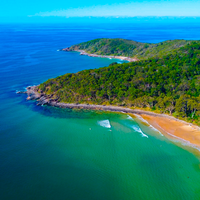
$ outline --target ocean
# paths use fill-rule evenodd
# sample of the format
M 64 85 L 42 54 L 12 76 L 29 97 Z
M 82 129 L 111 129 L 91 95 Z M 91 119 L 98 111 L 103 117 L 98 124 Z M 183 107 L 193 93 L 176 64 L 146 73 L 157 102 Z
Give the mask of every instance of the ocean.
M 37 85 L 49 79 L 68 73 L 73 73 L 86 69 L 100 68 L 108 65 L 115 61 L 123 62 L 119 60 L 112 60 L 105 58 L 94 58 L 80 55 L 76 52 L 63 52 L 58 50 L 82 42 L 97 38 L 121 38 L 153 43 L 174 39 L 200 39 L 199 33 L 200 29 L 199 23 L 192 19 L 186 23 L 164 22 L 128 23 L 80 23 L 46 24 L 0 24 L 0 118 L 0 199 L 5 200 L 41 200 L 126 200 L 200 200 L 200 157 L 191 148 L 175 140 L 170 140 L 138 119 L 123 113 L 116 113 L 96 111 L 62 109 L 46 106 L 37 106 L 35 101 L 26 101 L 26 94 L 16 94 L 16 91 L 23 90 L 30 85 Z

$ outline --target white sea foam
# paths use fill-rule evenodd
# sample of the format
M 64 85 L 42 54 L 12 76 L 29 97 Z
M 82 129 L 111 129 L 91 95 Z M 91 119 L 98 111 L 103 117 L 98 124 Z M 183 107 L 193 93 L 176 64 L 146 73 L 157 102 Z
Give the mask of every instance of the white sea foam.
M 194 144 L 193 144 L 188 141 L 183 139 L 168 132 L 165 132 L 174 138 L 176 139 L 172 141 L 177 142 L 181 142 L 181 144 L 185 146 L 189 146 L 198 150 L 199 152 L 200 150 L 200 148 Z
M 147 121 L 140 116 L 136 114 L 134 115 L 136 116 L 142 121 L 149 125 L 149 127 L 153 129 L 153 130 L 157 132 L 162 136 L 164 135 L 158 130 L 154 127 L 147 122 L 149 121 Z
M 133 120 L 133 119 L 130 115 L 126 115 L 128 116 L 127 119 L 129 119 Z
M 161 132 L 151 125 L 150 126 L 153 130 L 157 132 L 162 136 L 164 135 L 161 133 Z
M 193 144 L 188 141 L 183 139 L 168 132 L 165 132 L 174 138 L 176 139 L 172 141 L 177 142 L 181 142 L 182 145 L 189 146 L 198 150 L 199 152 L 200 150 L 200 148 L 197 146 Z M 158 132 L 163 136 L 163 134 L 161 132 L 151 125 L 145 120 L 140 116 L 136 114 L 135 115 L 144 122 L 148 124 L 151 128 Z M 163 128 L 158 125 L 161 129 Z
M 141 133 L 142 138 L 143 137 L 147 137 L 147 138 L 149 137 L 145 134 L 144 133 L 138 126 L 132 125 L 134 126 L 131 126 L 135 131 Z
M 103 121 L 98 121 L 98 124 L 103 127 L 107 128 L 111 128 L 111 126 L 109 120 L 101 120 Z
M 139 115 L 135 114 L 134 115 L 138 117 L 136 118 L 138 118 L 142 121 L 148 124 L 148 125 L 150 124 Z

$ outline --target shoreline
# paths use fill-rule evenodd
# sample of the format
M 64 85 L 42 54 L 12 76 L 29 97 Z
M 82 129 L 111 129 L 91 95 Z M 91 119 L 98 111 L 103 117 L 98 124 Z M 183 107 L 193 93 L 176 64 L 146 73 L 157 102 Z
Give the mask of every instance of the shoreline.
M 176 121 L 168 118 L 164 118 L 155 116 L 145 115 L 147 114 L 142 114 L 141 117 L 148 123 L 159 131 L 169 139 L 171 140 L 180 142 L 182 144 L 192 148 L 198 150 L 198 156 L 200 152 L 200 129 L 199 127 L 186 122 L 187 123 L 182 123 L 182 121 Z
M 94 110 L 98 110 L 116 112 L 123 112 L 123 113 L 139 115 L 145 120 L 152 126 L 169 138 L 171 139 L 173 138 L 188 144 L 188 146 L 193 146 L 191 147 L 198 149 L 200 152 L 200 127 L 196 125 L 195 125 L 165 114 L 158 114 L 153 112 L 140 110 L 117 106 L 111 106 L 83 104 L 69 103 L 61 103 L 54 99 L 51 99 L 51 96 L 47 96 L 43 94 L 37 92 L 37 86 L 29 86 L 25 92 L 17 92 L 20 93 L 25 93 L 28 95 L 27 100 L 37 100 L 38 104 L 36 105 L 48 105 L 56 107 L 73 109 L 74 108 L 81 109 Z
M 123 56 L 110 56 L 104 55 L 92 54 L 85 52 L 87 51 L 81 50 L 75 50 L 73 51 L 80 52 L 80 55 L 85 55 L 91 57 L 98 57 L 103 58 L 116 59 L 125 60 L 131 62 L 139 61 L 138 59 L 134 58 L 127 57 Z M 61 49 L 61 51 L 72 51 L 68 48 L 63 48 L 65 49 Z

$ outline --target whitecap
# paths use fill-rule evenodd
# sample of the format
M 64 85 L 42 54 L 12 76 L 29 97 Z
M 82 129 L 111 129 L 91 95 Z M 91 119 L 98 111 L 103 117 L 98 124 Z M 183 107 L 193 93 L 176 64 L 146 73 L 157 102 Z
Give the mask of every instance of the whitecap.
M 164 135 L 157 129 L 151 125 L 150 126 L 153 130 L 157 132 L 162 136 Z
M 136 118 L 138 118 L 142 121 L 148 124 L 148 125 L 150 124 L 139 115 L 135 114 L 134 115 L 138 117 Z
M 98 121 L 98 124 L 103 127 L 107 128 L 111 128 L 111 126 L 109 120 L 101 120 L 103 121 Z
M 127 119 L 129 119 L 133 120 L 133 119 L 130 115 L 126 115 L 128 116 Z
M 148 125 L 149 125 L 149 127 L 153 129 L 153 130 L 157 132 L 162 136 L 164 135 L 157 129 L 153 126 L 148 123 L 148 121 L 147 121 L 140 116 L 141 115 L 133 114 L 136 116 L 142 121 Z
M 134 126 L 131 126 L 135 131 L 141 133 L 142 138 L 143 137 L 147 137 L 147 138 L 149 137 L 145 134 L 144 133 L 138 126 L 132 125 Z

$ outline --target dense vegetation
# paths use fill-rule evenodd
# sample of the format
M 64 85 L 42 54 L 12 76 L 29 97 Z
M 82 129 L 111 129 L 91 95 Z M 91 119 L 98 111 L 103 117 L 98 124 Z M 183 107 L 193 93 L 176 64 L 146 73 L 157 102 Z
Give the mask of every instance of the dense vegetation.
M 121 64 L 115 64 L 100 69 L 86 70 L 76 73 L 69 73 L 47 81 L 39 86 L 39 90 L 44 93 L 61 102 L 86 103 L 114 105 L 121 105 L 131 107 L 136 107 L 172 114 L 177 117 L 199 124 L 200 114 L 200 42 L 191 42 L 172 54 L 167 55 L 159 59 L 157 58 L 152 58 L 140 61 Z
M 156 44 L 146 43 L 136 42 L 131 40 L 119 39 L 96 39 L 90 41 L 71 46 L 70 49 L 71 51 L 76 50 L 84 50 L 88 53 L 96 54 L 101 55 L 107 55 L 124 56 L 129 57 L 136 58 L 140 60 L 145 59 L 156 56 L 161 57 L 161 56 L 174 53 L 174 49 L 176 51 L 181 47 L 187 44 L 191 43 L 191 41 L 181 40 L 172 40 L 161 42 Z

